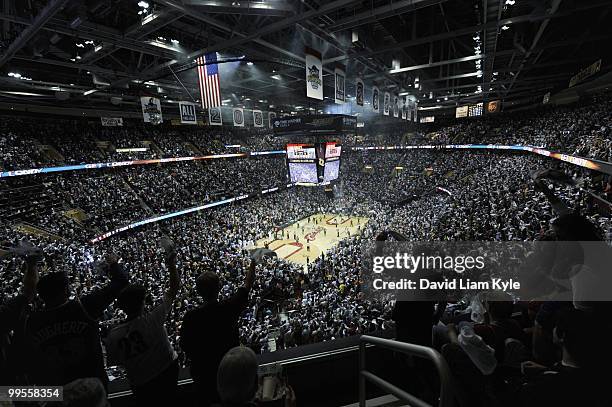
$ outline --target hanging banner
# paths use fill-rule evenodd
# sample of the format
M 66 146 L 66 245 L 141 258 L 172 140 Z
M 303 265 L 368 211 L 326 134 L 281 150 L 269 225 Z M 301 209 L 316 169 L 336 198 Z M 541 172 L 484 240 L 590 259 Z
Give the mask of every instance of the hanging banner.
M 356 81 L 356 103 L 359 107 L 364 105 L 364 83 L 361 78 L 357 78 Z
M 390 94 L 387 92 L 384 93 L 383 110 L 383 114 L 386 116 L 388 116 L 390 112 Z
M 319 52 L 306 47 L 305 54 L 305 65 L 306 79 L 306 97 L 323 100 L 323 76 L 322 74 L 323 70 L 321 56 Z
M 407 108 L 408 108 L 405 101 L 404 102 L 402 105 L 401 112 L 401 116 L 402 120 L 406 120 L 407 116 Z
M 152 97 L 141 97 L 141 105 L 143 114 L 143 118 L 145 123 L 160 124 L 163 120 L 160 101 L 158 98 Z
M 263 112 L 260 110 L 253 110 L 253 117 L 254 127 L 264 127 L 263 120 Z
M 394 95 L 393 98 L 393 116 L 396 118 L 400 117 L 399 116 L 399 100 L 398 96 Z
M 197 124 L 196 108 L 194 103 L 186 102 L 179 102 L 179 107 L 180 119 L 182 124 Z
M 413 111 L 414 113 L 413 120 L 416 124 L 417 120 L 417 110 L 418 112 L 416 101 L 413 105 Z
M 233 108 L 233 115 L 232 113 L 233 119 L 233 123 L 235 127 L 244 127 L 244 115 L 243 108 Z
M 221 126 L 222 125 L 222 121 L 221 108 L 219 107 L 211 107 L 208 109 L 209 117 L 209 125 Z
M 377 87 L 373 87 L 372 90 L 372 109 L 375 113 L 379 113 L 379 90 Z
M 101 117 L 101 122 L 102 126 L 108 127 L 112 127 L 123 126 L 123 120 L 122 118 L 110 117 Z
M 335 81 L 335 104 L 343 104 L 346 102 L 345 83 L 345 70 L 341 67 L 336 67 L 334 71 Z
M 273 121 L 277 116 L 275 112 L 269 112 L 269 128 L 273 128 Z

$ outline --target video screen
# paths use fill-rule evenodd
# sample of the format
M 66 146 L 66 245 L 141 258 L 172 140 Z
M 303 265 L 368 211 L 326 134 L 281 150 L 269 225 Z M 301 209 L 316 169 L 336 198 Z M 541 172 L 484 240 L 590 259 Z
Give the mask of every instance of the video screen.
M 288 163 L 289 169 L 290 179 L 292 183 L 310 183 L 317 184 L 317 170 L 316 163 L 293 163 Z
M 315 146 L 311 144 L 287 144 L 287 157 L 289 160 L 302 159 L 309 159 L 313 160 L 316 159 L 316 153 Z
M 324 174 L 324 182 L 329 182 L 335 180 L 339 177 L 339 174 L 340 160 L 336 160 L 334 161 L 330 161 L 325 163 Z
M 327 159 L 329 158 L 340 157 L 341 153 L 341 145 L 338 144 L 333 142 L 328 142 L 327 144 L 326 142 L 325 158 Z

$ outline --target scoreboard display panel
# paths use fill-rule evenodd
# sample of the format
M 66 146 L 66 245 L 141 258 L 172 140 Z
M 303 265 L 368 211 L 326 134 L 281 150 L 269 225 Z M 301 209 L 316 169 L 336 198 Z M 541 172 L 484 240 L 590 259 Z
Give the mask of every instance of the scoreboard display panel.
M 324 172 L 324 182 L 330 182 L 339 178 L 340 159 L 337 160 L 328 162 L 325 163 Z
M 317 166 L 316 163 L 290 162 L 288 163 L 290 179 L 291 183 L 296 183 L 317 184 L 318 182 Z
M 315 145 L 311 144 L 287 144 L 287 156 L 288 160 L 316 160 L 316 152 Z
M 327 184 L 334 180 L 338 179 L 339 173 L 341 149 L 341 145 L 336 142 L 321 142 L 316 144 L 296 143 L 289 143 L 286 147 L 289 178 L 292 183 L 304 185 L 316 185 Z
M 325 159 L 331 158 L 340 157 L 341 153 L 341 145 L 337 143 L 333 142 L 329 142 L 325 143 L 326 148 L 325 151 Z

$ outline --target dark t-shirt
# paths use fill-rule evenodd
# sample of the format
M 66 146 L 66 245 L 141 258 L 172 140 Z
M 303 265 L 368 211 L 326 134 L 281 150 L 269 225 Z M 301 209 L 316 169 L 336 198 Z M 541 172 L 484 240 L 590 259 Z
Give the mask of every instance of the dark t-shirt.
M 26 362 L 26 372 L 29 384 L 44 385 L 63 385 L 78 378 L 87 377 L 97 377 L 107 383 L 107 378 L 104 368 L 103 359 L 97 323 L 88 315 L 80 302 L 73 300 L 57 308 L 33 313 L 25 319 L 22 349 Z
M 248 299 L 248 290 L 242 286 L 232 297 L 220 302 L 213 302 L 186 313 L 182 324 L 180 342 L 181 347 L 191 361 L 191 376 L 202 385 L 216 386 L 216 376 L 219 363 L 227 351 L 234 347 L 239 345 L 238 319 L 247 305 Z

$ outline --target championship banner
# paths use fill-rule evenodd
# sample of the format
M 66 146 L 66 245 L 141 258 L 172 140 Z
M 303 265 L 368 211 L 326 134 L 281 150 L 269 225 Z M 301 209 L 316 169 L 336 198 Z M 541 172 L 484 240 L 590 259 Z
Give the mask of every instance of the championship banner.
M 356 82 L 356 103 L 359 107 L 364 105 L 364 83 L 362 79 L 357 77 Z
M 108 127 L 112 127 L 123 126 L 123 120 L 122 118 L 108 117 L 101 117 L 101 122 L 102 126 Z
M 222 121 L 221 108 L 219 107 L 210 107 L 209 109 L 208 107 L 209 121 L 209 125 L 221 126 L 222 125 Z
M 384 93 L 383 110 L 383 114 L 386 116 L 388 116 L 390 112 L 390 94 L 387 92 Z
M 179 106 L 180 120 L 182 124 L 197 124 L 197 120 L 195 104 L 188 102 L 179 102 Z
M 375 113 L 379 113 L 379 90 L 377 87 L 373 87 L 372 92 L 372 109 Z
M 335 104 L 343 104 L 346 102 L 345 83 L 345 73 L 344 69 L 340 67 L 336 67 L 334 71 L 335 81 Z
M 233 108 L 233 114 L 232 112 L 233 119 L 233 123 L 235 127 L 244 127 L 244 113 L 243 108 Z
M 269 112 L 269 128 L 273 128 L 273 121 L 277 116 L 275 112 Z
M 158 98 L 152 97 L 141 97 L 141 105 L 143 114 L 143 118 L 145 123 L 152 123 L 157 124 L 162 122 L 163 120 L 160 101 Z
M 413 105 L 413 111 L 414 113 L 413 120 L 416 124 L 417 120 L 417 114 L 418 108 L 417 110 L 417 105 L 415 102 Z
M 264 127 L 263 118 L 263 112 L 260 110 L 253 110 L 253 117 L 254 127 Z
M 305 54 L 306 91 L 306 97 L 323 100 L 323 69 L 322 65 L 321 54 L 318 52 L 309 48 L 306 47 Z
M 393 116 L 396 118 L 400 117 L 399 116 L 399 101 L 398 96 L 394 95 L 393 98 Z
M 406 120 L 407 116 L 407 110 L 406 112 L 407 107 L 405 103 L 404 103 L 401 110 L 401 116 L 402 120 Z

